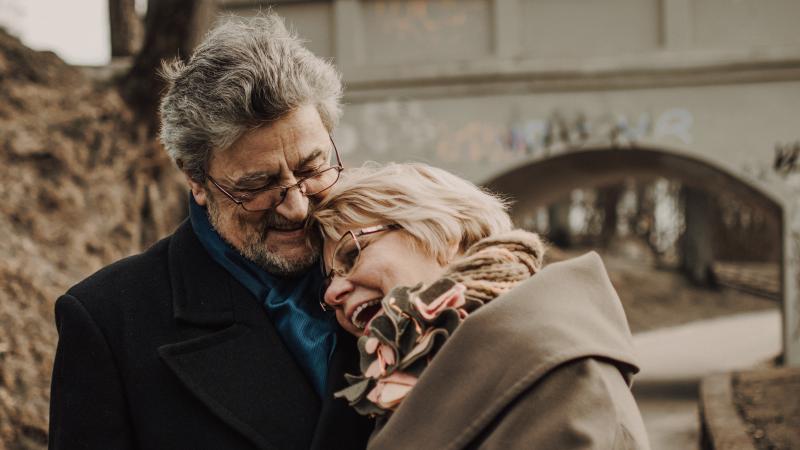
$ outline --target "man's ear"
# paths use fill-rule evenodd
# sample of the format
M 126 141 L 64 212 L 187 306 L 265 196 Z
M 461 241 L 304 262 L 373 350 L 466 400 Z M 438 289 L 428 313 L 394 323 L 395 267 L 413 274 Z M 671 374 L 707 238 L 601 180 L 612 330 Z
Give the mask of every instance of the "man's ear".
M 206 189 L 204 185 L 193 180 L 188 174 L 184 173 L 196 203 L 201 206 L 207 206 L 208 200 L 207 196 L 208 194 Z

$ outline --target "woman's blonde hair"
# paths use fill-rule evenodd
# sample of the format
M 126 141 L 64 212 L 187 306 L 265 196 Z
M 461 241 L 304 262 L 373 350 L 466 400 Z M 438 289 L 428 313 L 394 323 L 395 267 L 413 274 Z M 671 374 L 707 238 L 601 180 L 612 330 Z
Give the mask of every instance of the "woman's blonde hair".
M 507 203 L 504 199 L 444 170 L 418 163 L 391 163 L 382 167 L 372 163 L 359 168 L 346 169 L 339 180 L 312 212 L 311 223 L 317 223 L 325 239 L 337 239 L 348 230 L 382 224 L 398 224 L 412 237 L 415 244 L 432 256 L 441 264 L 447 264 L 456 248 L 461 253 L 482 238 L 510 230 L 512 225 L 507 209 Z

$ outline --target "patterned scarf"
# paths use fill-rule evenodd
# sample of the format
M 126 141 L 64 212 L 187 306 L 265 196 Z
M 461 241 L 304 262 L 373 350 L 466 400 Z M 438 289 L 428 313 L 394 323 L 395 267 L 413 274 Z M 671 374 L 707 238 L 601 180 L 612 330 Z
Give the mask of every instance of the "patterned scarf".
M 483 239 L 468 249 L 466 253 L 448 266 L 444 277 L 427 286 L 395 287 L 382 301 L 382 310 L 368 324 L 358 341 L 361 374 L 345 376 L 350 386 L 336 393 L 336 398 L 345 398 L 361 415 L 380 416 L 385 420 L 399 406 L 442 346 L 464 320 L 481 306 L 508 291 L 537 272 L 541 268 L 545 249 L 538 235 L 520 229 Z

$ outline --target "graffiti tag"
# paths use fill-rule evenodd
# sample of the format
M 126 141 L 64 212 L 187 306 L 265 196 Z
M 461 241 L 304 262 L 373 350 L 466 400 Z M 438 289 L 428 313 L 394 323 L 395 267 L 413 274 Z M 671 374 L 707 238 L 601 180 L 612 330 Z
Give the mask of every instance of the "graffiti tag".
M 800 140 L 793 143 L 781 144 L 780 143 L 775 145 L 775 152 L 773 165 L 773 169 L 777 174 L 786 175 L 792 172 L 800 170 Z
M 577 113 L 570 118 L 558 112 L 553 112 L 547 120 L 531 120 L 521 128 L 513 127 L 509 130 L 510 148 L 518 147 L 518 142 L 522 135 L 530 153 L 535 153 L 536 148 L 546 148 L 559 144 L 566 146 L 580 146 L 592 141 L 605 141 L 614 146 L 634 143 L 648 137 L 658 139 L 675 138 L 688 145 L 692 142 L 691 130 L 693 123 L 693 116 L 688 110 L 675 108 L 664 111 L 654 121 L 650 114 L 645 112 L 633 118 L 623 114 L 609 114 L 601 115 L 591 120 L 583 113 Z
M 663 141 L 674 140 L 686 144 L 692 143 L 693 114 L 682 108 L 667 109 L 655 115 L 645 112 L 635 115 L 606 113 L 591 117 L 582 111 L 570 114 L 555 111 L 543 119 L 516 120 L 505 124 L 478 119 L 462 122 L 454 126 L 431 116 L 421 102 L 413 101 L 407 102 L 391 100 L 384 102 L 364 105 L 349 124 L 342 124 L 336 134 L 339 150 L 348 155 L 363 151 L 380 160 L 405 159 L 409 157 L 433 158 L 432 163 L 506 163 L 514 160 L 544 157 L 564 151 L 576 150 L 590 146 L 605 146 L 618 147 L 633 146 L 644 138 Z

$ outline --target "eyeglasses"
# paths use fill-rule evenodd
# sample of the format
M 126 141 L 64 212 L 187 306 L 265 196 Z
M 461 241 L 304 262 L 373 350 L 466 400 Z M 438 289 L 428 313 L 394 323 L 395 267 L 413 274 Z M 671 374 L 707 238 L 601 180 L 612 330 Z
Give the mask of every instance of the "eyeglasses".
M 388 224 L 369 227 L 353 231 L 349 231 L 342 235 L 333 250 L 330 269 L 326 271 L 323 258 L 320 259 L 320 267 L 324 277 L 324 281 L 321 287 L 320 296 L 320 305 L 324 311 L 328 311 L 329 307 L 324 302 L 324 293 L 330 285 L 334 276 L 347 277 L 358 263 L 360 256 L 364 249 L 374 241 L 374 239 L 364 240 L 365 237 L 377 233 L 390 230 L 401 229 L 401 226 L 396 224 Z
M 329 135 L 330 141 L 333 147 L 337 164 L 314 172 L 297 180 L 294 184 L 282 186 L 272 186 L 268 185 L 252 189 L 242 190 L 236 195 L 230 193 L 234 189 L 224 187 L 208 174 L 206 176 L 215 187 L 232 201 L 248 212 L 258 212 L 277 208 L 283 201 L 290 190 L 296 187 L 302 194 L 308 197 L 320 194 L 334 185 L 338 180 L 343 167 L 338 150 L 331 136 Z

